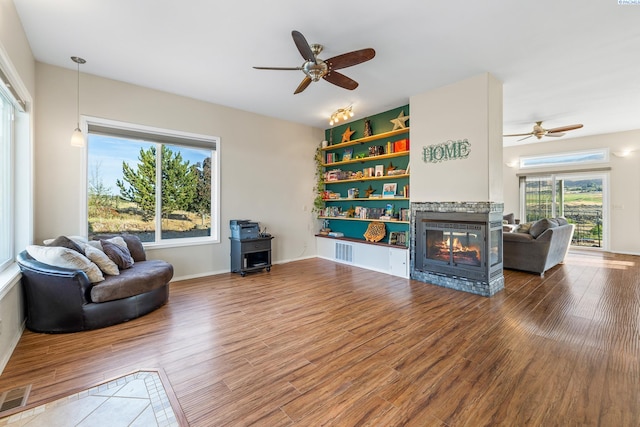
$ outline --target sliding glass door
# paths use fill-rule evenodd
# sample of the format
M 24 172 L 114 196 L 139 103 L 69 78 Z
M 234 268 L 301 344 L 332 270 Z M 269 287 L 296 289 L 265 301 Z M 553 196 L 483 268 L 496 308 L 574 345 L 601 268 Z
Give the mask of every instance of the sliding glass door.
M 606 174 L 590 173 L 579 173 L 553 174 L 521 177 L 521 194 L 523 201 L 525 222 L 529 222 L 544 218 L 550 218 L 562 216 L 575 225 L 575 230 L 572 245 L 586 247 L 605 248 L 604 238 L 606 234 L 604 229 L 606 189 L 607 185 Z

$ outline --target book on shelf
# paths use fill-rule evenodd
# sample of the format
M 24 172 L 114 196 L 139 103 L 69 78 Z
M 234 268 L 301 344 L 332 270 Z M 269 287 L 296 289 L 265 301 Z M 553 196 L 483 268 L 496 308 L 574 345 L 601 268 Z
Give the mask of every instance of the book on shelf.
M 409 139 L 402 139 L 394 142 L 394 152 L 401 152 L 408 151 L 409 149 Z
M 334 163 L 339 161 L 339 156 L 336 154 L 338 153 L 327 152 L 326 155 L 326 162 L 327 164 Z

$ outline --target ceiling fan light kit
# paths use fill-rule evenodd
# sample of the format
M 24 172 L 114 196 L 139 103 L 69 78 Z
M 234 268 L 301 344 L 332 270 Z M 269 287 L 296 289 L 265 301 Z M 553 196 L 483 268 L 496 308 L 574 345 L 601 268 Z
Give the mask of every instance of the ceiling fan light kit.
M 554 137 L 561 137 L 565 135 L 565 132 L 581 128 L 583 127 L 583 124 L 577 124 L 569 125 L 548 129 L 542 128 L 542 121 L 538 121 L 534 124 L 532 132 L 527 133 L 515 134 L 511 134 L 503 135 L 503 137 L 513 137 L 522 136 L 524 137 L 517 140 L 520 141 L 530 138 L 531 136 L 535 136 L 539 141 L 543 136 Z
M 349 67 L 372 59 L 375 55 L 375 50 L 370 48 L 363 49 L 346 53 L 324 60 L 317 57 L 323 51 L 323 46 L 319 44 L 309 44 L 303 35 L 299 31 L 293 30 L 292 35 L 293 40 L 298 50 L 305 61 L 300 67 L 262 67 L 254 66 L 253 69 L 268 70 L 301 70 L 306 75 L 294 92 L 294 95 L 300 93 L 306 89 L 310 83 L 319 81 L 321 78 L 337 86 L 350 90 L 354 90 L 359 85 L 356 81 L 334 70 L 336 70 Z

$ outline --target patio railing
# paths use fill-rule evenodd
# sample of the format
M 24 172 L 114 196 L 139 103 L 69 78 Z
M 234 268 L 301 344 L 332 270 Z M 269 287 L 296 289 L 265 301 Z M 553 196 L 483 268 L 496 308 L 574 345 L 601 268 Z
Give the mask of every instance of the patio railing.
M 602 243 L 602 210 L 591 207 L 587 209 L 579 207 L 565 207 L 564 216 L 569 222 L 575 224 L 575 229 L 571 245 L 587 247 L 601 247 Z

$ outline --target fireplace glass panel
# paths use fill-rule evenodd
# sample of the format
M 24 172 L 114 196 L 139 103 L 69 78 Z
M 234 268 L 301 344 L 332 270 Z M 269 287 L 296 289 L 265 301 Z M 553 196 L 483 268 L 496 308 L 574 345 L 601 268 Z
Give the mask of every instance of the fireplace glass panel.
M 457 264 L 475 266 L 480 266 L 482 258 L 481 255 L 483 240 L 480 233 L 462 232 L 452 232 L 451 235 L 450 245 L 453 256 L 453 262 Z
M 497 264 L 502 263 L 502 252 L 500 249 L 500 244 L 502 241 L 502 230 L 492 230 L 490 233 L 491 236 L 490 241 L 491 245 L 490 250 L 490 266 L 493 266 Z
M 450 233 L 437 230 L 426 230 L 426 258 L 430 260 L 439 261 L 449 263 L 450 261 L 450 251 L 448 243 Z

